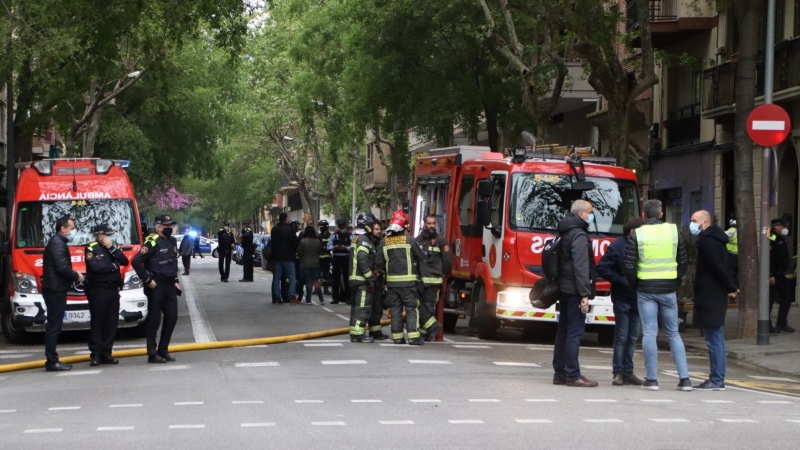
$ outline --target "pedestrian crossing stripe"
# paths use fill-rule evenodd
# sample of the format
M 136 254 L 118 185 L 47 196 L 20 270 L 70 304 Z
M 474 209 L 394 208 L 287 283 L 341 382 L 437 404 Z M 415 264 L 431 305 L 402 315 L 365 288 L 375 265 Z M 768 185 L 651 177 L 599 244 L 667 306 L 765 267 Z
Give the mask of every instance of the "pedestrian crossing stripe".
M 512 317 L 532 318 L 555 319 L 556 313 L 537 312 L 531 311 L 517 311 L 509 310 L 497 309 L 497 314 L 501 316 Z

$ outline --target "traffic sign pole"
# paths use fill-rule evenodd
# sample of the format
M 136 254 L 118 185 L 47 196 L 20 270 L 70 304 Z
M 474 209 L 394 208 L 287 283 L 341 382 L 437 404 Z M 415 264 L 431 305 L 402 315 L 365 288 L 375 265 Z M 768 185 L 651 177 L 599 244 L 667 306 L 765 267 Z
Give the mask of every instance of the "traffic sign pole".
M 762 151 L 761 212 L 761 226 L 759 256 L 759 301 L 757 331 L 757 345 L 768 345 L 770 324 L 769 311 L 769 289 L 770 241 L 768 233 L 770 226 L 770 187 L 771 183 L 770 159 L 772 148 L 765 146 Z M 764 100 L 765 104 L 771 104 L 773 91 L 774 51 L 775 9 L 775 0 L 768 0 L 766 48 L 765 61 L 765 85 Z M 753 129 L 762 127 L 751 126 Z M 787 123 L 785 128 L 789 128 Z

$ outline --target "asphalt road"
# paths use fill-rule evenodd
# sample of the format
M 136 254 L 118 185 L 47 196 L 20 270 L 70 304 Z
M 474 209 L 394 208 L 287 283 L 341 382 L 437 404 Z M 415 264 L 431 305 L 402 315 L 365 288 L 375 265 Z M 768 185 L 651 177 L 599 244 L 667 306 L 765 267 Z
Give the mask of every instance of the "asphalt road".
M 552 335 L 530 337 L 514 332 L 502 332 L 498 341 L 479 341 L 463 325 L 444 342 L 417 347 L 388 344 L 351 344 L 346 336 L 287 344 L 173 354 L 179 361 L 165 365 L 147 365 L 145 357 L 123 359 L 119 366 L 76 365 L 71 373 L 55 374 L 41 370 L 0 374 L 0 448 L 118 449 L 295 448 L 351 449 L 357 447 L 409 449 L 468 448 L 615 448 L 702 448 L 749 449 L 761 444 L 775 449 L 796 448 L 800 430 L 800 395 L 792 396 L 799 381 L 770 376 L 728 365 L 729 389 L 724 392 L 677 392 L 673 363 L 667 351 L 660 356 L 660 392 L 646 392 L 634 387 L 611 387 L 611 350 L 595 343 L 595 336 L 588 333 L 580 355 L 584 375 L 602 382 L 598 388 L 573 388 L 551 385 Z M 256 268 L 256 283 L 219 283 L 215 259 L 196 260 L 181 303 L 174 343 L 274 336 L 337 328 L 347 325 L 347 305 L 271 305 L 269 298 L 269 274 Z M 42 358 L 41 340 L 25 346 L 0 345 L 0 364 Z M 85 351 L 85 332 L 65 333 L 59 353 L 67 355 Z M 693 354 L 689 360 L 693 378 L 701 379 L 709 360 Z M 120 333 L 118 347 L 141 347 L 143 340 Z M 643 375 L 641 354 L 636 354 L 637 374 Z M 241 266 L 235 266 L 231 280 L 240 278 Z

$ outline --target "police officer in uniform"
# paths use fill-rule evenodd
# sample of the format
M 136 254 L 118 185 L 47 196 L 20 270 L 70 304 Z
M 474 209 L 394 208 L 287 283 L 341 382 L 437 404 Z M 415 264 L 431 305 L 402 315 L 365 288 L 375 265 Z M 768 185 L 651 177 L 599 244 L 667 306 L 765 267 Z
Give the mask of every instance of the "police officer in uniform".
M 381 321 L 383 316 L 384 306 L 384 302 L 383 298 L 385 291 L 384 271 L 375 264 L 376 279 L 373 286 L 372 294 L 372 311 L 368 322 L 369 330 L 369 336 L 376 340 L 385 340 L 389 337 L 382 332 L 382 328 Z M 375 221 L 372 226 L 372 232 L 369 233 L 372 244 L 377 248 L 381 241 L 382 235 L 382 227 L 380 221 Z
M 299 255 L 295 252 L 295 288 L 297 304 L 299 304 L 302 302 L 304 294 L 304 284 L 301 280 L 299 275 L 300 273 L 300 264 Z M 294 232 L 298 242 L 302 239 L 302 235 L 301 224 L 299 221 L 292 221 L 290 224 Z M 310 293 L 309 298 L 310 300 Z M 287 281 L 288 284 L 288 278 Z
M 351 243 L 352 237 L 346 228 L 348 220 L 340 218 L 336 222 L 338 229 L 331 237 L 328 243 L 328 250 L 333 253 L 332 263 L 333 269 L 333 299 L 331 304 L 336 304 L 340 302 L 349 303 L 350 299 L 349 284 L 347 279 L 349 268 L 349 250 Z
M 770 251 L 769 308 L 771 314 L 775 302 L 779 303 L 778 315 L 775 327 L 770 321 L 770 333 L 791 333 L 796 330 L 788 325 L 788 315 L 794 294 L 792 290 L 792 282 L 787 280 L 786 276 L 791 262 L 791 257 L 785 236 L 789 235 L 788 222 L 782 218 L 776 218 L 771 221 L 773 233 L 771 237 Z
M 218 264 L 221 282 L 228 282 L 230 271 L 231 260 L 233 251 L 235 248 L 235 238 L 230 228 L 230 223 L 226 221 L 223 224 L 223 228 L 220 229 L 217 234 L 218 244 L 218 251 L 219 259 Z
M 360 342 L 369 343 L 374 342 L 374 338 L 366 335 L 367 327 L 372 311 L 373 296 L 375 284 L 377 278 L 375 272 L 375 247 L 372 242 L 371 235 L 372 227 L 376 220 L 372 213 L 361 213 L 357 218 L 356 227 L 349 257 L 349 283 L 352 294 L 351 303 L 350 326 L 349 330 L 351 342 Z
M 243 228 L 241 234 L 241 244 L 243 251 L 243 278 L 238 281 L 242 282 L 254 282 L 253 276 L 254 236 L 252 230 L 250 227 L 250 220 L 243 221 Z
M 329 223 L 325 220 L 320 220 L 318 224 L 319 226 L 319 237 L 321 244 L 321 250 L 319 259 L 320 265 L 320 281 L 324 290 L 323 295 L 331 295 L 330 289 L 331 281 L 331 253 L 328 249 L 328 242 L 331 236 L 329 229 Z
M 395 344 L 406 344 L 403 332 L 403 309 L 406 313 L 406 329 L 408 337 L 408 343 L 412 345 L 421 345 L 425 342 L 421 337 L 418 328 L 418 311 L 419 303 L 417 299 L 415 286 L 418 279 L 416 268 L 422 258 L 419 246 L 415 244 L 414 239 L 406 233 L 405 226 L 407 215 L 401 211 L 397 211 L 393 215 L 385 236 L 377 250 L 377 266 L 386 272 L 387 298 L 391 312 L 391 326 L 392 338 Z
M 104 223 L 93 227 L 92 231 L 97 235 L 97 239 L 86 246 L 84 251 L 87 274 L 85 288 L 90 311 L 90 326 L 89 349 L 91 353 L 91 366 L 98 366 L 102 364 L 118 364 L 118 360 L 111 356 L 115 334 L 117 330 L 119 315 L 120 290 L 123 284 L 119 267 L 129 265 L 129 260 L 110 238 L 115 232 L 109 224 Z
M 733 273 L 734 282 L 738 287 L 738 234 L 737 223 L 735 219 L 731 219 L 729 222 L 729 228 L 725 232 L 729 239 L 729 241 L 726 245 L 729 255 L 731 265 L 731 269 Z
M 419 268 L 421 281 L 424 286 L 419 313 L 420 332 L 424 335 L 427 342 L 433 341 L 438 333 L 442 326 L 435 318 L 436 306 L 443 281 L 443 276 L 450 273 L 452 262 L 452 257 L 447 239 L 437 234 L 437 220 L 435 215 L 430 214 L 426 216 L 423 230 L 416 239 L 416 243 L 422 252 L 423 256 Z
M 172 237 L 173 227 L 176 223 L 167 215 L 162 215 L 155 218 L 155 227 L 156 233 L 148 236 L 140 251 L 134 258 L 132 264 L 137 274 L 143 281 L 148 301 L 147 338 L 148 363 L 159 363 L 174 362 L 175 360 L 168 352 L 169 343 L 178 318 L 177 296 L 180 291 L 178 275 L 178 247 L 176 239 Z M 164 314 L 160 340 L 156 346 L 156 336 Z

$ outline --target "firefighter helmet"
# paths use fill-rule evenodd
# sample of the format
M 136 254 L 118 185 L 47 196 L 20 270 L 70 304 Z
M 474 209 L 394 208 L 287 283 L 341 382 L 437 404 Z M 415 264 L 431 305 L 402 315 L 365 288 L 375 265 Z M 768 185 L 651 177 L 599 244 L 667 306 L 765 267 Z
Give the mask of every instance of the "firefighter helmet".
M 356 228 L 364 229 L 368 231 L 371 231 L 374 224 L 377 220 L 375 216 L 371 213 L 368 212 L 364 213 L 360 213 L 357 218 L 356 223 Z
M 327 227 L 329 226 L 329 222 L 326 220 L 321 220 L 318 222 L 318 226 L 321 227 Z
M 398 225 L 403 228 L 408 223 L 408 219 L 406 214 L 401 210 L 397 210 L 392 216 L 390 221 L 390 225 Z

